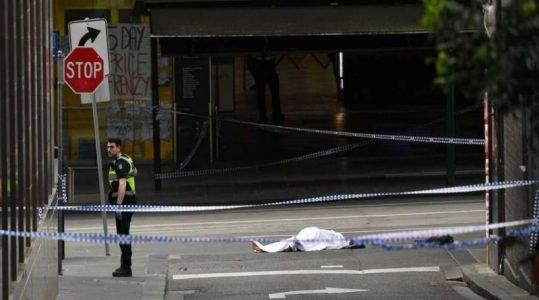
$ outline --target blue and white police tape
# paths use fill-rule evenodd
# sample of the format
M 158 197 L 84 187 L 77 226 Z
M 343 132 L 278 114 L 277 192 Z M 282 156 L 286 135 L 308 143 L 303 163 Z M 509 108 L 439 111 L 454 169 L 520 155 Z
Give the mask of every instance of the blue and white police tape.
M 378 134 L 353 132 L 349 132 L 326 130 L 275 125 L 245 121 L 223 118 L 218 118 L 219 121 L 239 124 L 252 126 L 264 129 L 274 129 L 297 132 L 338 136 L 359 138 L 372 139 L 396 141 L 423 143 L 453 144 L 472 145 L 484 145 L 484 139 L 458 138 L 435 137 L 423 136 L 414 136 L 396 135 Z M 159 109 L 162 111 L 169 111 L 181 115 L 207 119 L 211 117 L 189 113 Z
M 475 225 L 444 228 L 438 228 L 423 230 L 418 230 L 403 232 L 395 232 L 365 235 L 352 238 L 355 243 L 362 244 L 371 244 L 375 241 L 382 241 L 386 243 L 391 243 L 402 242 L 413 239 L 425 239 L 431 237 L 437 237 L 447 235 L 451 235 L 464 234 L 502 228 L 515 227 L 527 225 L 537 225 L 537 221 L 534 219 L 524 219 L 526 220 L 521 220 L 490 224 L 486 225 Z
M 174 244 L 197 243 L 248 243 L 254 240 L 253 238 L 239 237 L 185 237 L 163 236 L 135 235 L 124 235 L 95 233 L 65 232 L 61 233 L 57 232 L 29 232 L 0 230 L 0 235 L 11 237 L 17 237 L 38 238 L 78 242 L 95 243 L 124 244 Z M 350 241 L 355 245 L 371 245 L 388 249 L 393 249 L 391 243 L 404 242 L 414 239 L 423 239 L 438 236 L 464 234 L 500 228 L 518 227 L 528 225 L 528 228 L 518 231 L 514 231 L 515 235 L 522 236 L 526 235 L 537 230 L 536 220 L 521 220 L 509 222 L 485 225 L 465 226 L 446 228 L 439 228 L 428 230 L 422 230 L 359 236 L 344 240 Z M 451 246 L 425 242 L 414 242 L 415 248 L 422 247 L 435 247 L 446 248 Z M 327 242 L 342 241 L 342 239 L 302 239 L 301 242 Z M 261 243 L 273 243 L 281 240 L 273 238 L 257 238 L 256 240 Z M 495 241 L 504 237 L 492 237 L 476 240 L 472 243 L 485 243 L 492 240 Z M 464 242 L 454 242 L 452 247 L 467 246 Z M 509 232 L 508 236 L 514 233 Z M 402 250 L 396 247 L 395 250 Z M 408 249 L 404 247 L 401 249 Z
M 67 194 L 67 178 L 66 180 L 67 175 L 65 174 L 60 174 L 59 176 L 58 174 L 57 191 L 57 200 L 63 202 L 63 203 L 67 203 L 68 199 Z
M 236 172 L 249 170 L 273 166 L 281 165 L 328 156 L 352 150 L 369 144 L 371 141 L 365 141 L 363 142 L 350 144 L 336 147 L 300 156 L 268 163 L 248 166 L 234 167 L 215 169 L 210 169 L 187 171 L 180 171 L 165 173 L 155 174 L 155 179 L 167 179 L 187 177 L 202 176 Z
M 147 110 L 146 111 L 150 112 L 154 110 L 161 114 L 166 113 L 174 113 L 181 114 L 203 119 L 207 119 L 210 117 L 206 116 L 197 114 L 192 114 L 183 112 L 179 112 L 175 111 L 170 107 L 166 107 L 161 105 L 157 105 L 153 106 L 149 105 L 143 109 Z M 455 111 L 455 115 L 460 115 L 477 110 L 483 107 L 483 103 L 479 102 L 462 109 L 456 112 Z M 440 118 L 436 119 L 425 124 L 422 126 L 429 126 L 435 124 L 444 122 L 446 120 L 445 116 Z M 219 120 L 221 119 L 216 119 Z
M 530 237 L 530 241 L 529 250 L 530 253 L 535 253 L 538 249 L 538 234 L 537 232 L 533 232 Z M 533 218 L 537 220 L 539 220 L 539 189 L 536 193 L 534 201 L 533 210 Z
M 186 157 L 180 164 L 179 169 L 180 171 L 188 165 L 198 150 L 201 144 L 201 143 L 205 138 L 208 132 L 208 121 L 204 122 L 204 123 L 199 136 L 195 145 L 191 151 Z M 157 178 L 159 174 L 156 174 L 155 178 Z
M 468 241 L 458 240 L 448 243 L 443 244 L 421 240 L 415 242 L 411 244 L 397 245 L 389 243 L 382 243 L 378 244 L 374 243 L 370 243 L 372 246 L 382 248 L 389 251 L 402 250 L 413 250 L 421 248 L 441 248 L 449 250 L 462 249 L 494 242 L 496 243 L 510 237 L 515 238 L 523 238 L 528 236 L 531 234 L 536 234 L 539 230 L 539 226 L 532 226 L 525 228 L 511 231 L 505 236 L 492 235 L 487 238 L 481 238 Z
M 340 201 L 357 199 L 387 197 L 392 196 L 427 195 L 439 195 L 448 194 L 467 193 L 491 190 L 495 190 L 525 186 L 538 183 L 539 181 L 535 180 L 527 180 L 525 181 L 509 181 L 470 185 L 462 186 L 411 191 L 352 194 L 329 195 L 281 201 L 277 202 L 260 204 L 240 205 L 202 206 L 176 206 L 154 205 L 98 205 L 76 206 L 50 206 L 49 209 L 68 211 L 104 212 L 189 212 L 212 211 L 233 209 L 291 205 L 319 203 Z

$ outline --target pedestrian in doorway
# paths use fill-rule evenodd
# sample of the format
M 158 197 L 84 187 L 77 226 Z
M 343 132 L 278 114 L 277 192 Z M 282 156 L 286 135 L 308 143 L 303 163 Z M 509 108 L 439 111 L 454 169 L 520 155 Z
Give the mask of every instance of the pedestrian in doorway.
M 260 122 L 267 122 L 265 96 L 266 84 L 269 86 L 272 100 L 272 117 L 274 122 L 280 123 L 284 120 L 284 116 L 281 111 L 279 88 L 279 78 L 276 69 L 276 62 L 275 57 L 264 55 L 260 55 L 255 57 L 251 56 L 247 57 L 247 65 L 254 79 L 256 88 L 259 119 Z
M 109 138 L 107 144 L 108 156 L 114 159 L 110 162 L 108 171 L 109 191 L 109 203 L 113 205 L 131 205 L 136 204 L 136 196 L 135 177 L 137 174 L 137 170 L 132 159 L 121 151 L 122 143 L 120 139 Z M 132 250 L 131 244 L 120 244 L 121 254 L 121 266 L 111 274 L 115 277 L 132 277 L 132 272 L 131 268 Z M 133 214 L 132 212 L 116 212 L 116 222 L 117 234 L 129 235 L 131 219 Z

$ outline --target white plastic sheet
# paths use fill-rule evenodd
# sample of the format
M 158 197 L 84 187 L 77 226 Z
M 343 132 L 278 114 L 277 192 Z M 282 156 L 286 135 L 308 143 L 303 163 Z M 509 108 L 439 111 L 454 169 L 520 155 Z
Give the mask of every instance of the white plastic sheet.
M 252 247 L 255 251 L 273 253 L 277 252 L 298 251 L 318 251 L 326 249 L 340 249 L 352 247 L 351 241 L 346 239 L 342 234 L 331 230 L 320 229 L 316 227 L 308 227 L 303 229 L 296 235 L 284 240 L 266 245 L 263 245 L 256 241 L 252 241 Z

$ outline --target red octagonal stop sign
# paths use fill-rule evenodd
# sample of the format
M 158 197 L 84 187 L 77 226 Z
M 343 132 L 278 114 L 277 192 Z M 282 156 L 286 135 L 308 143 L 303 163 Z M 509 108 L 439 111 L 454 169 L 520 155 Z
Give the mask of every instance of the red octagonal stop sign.
M 93 93 L 97 89 L 104 79 L 104 64 L 103 60 L 95 50 L 91 47 L 75 47 L 67 56 L 64 61 L 64 78 L 69 87 L 77 94 L 86 93 Z

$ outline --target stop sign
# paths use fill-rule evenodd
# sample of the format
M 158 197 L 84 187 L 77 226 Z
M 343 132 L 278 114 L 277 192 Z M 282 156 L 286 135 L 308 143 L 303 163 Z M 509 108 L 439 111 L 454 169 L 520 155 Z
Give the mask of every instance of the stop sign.
M 93 93 L 97 89 L 104 79 L 104 64 L 103 60 L 95 50 L 91 47 L 75 47 L 66 57 L 64 61 L 64 78 L 69 87 L 77 94 L 86 93 Z

